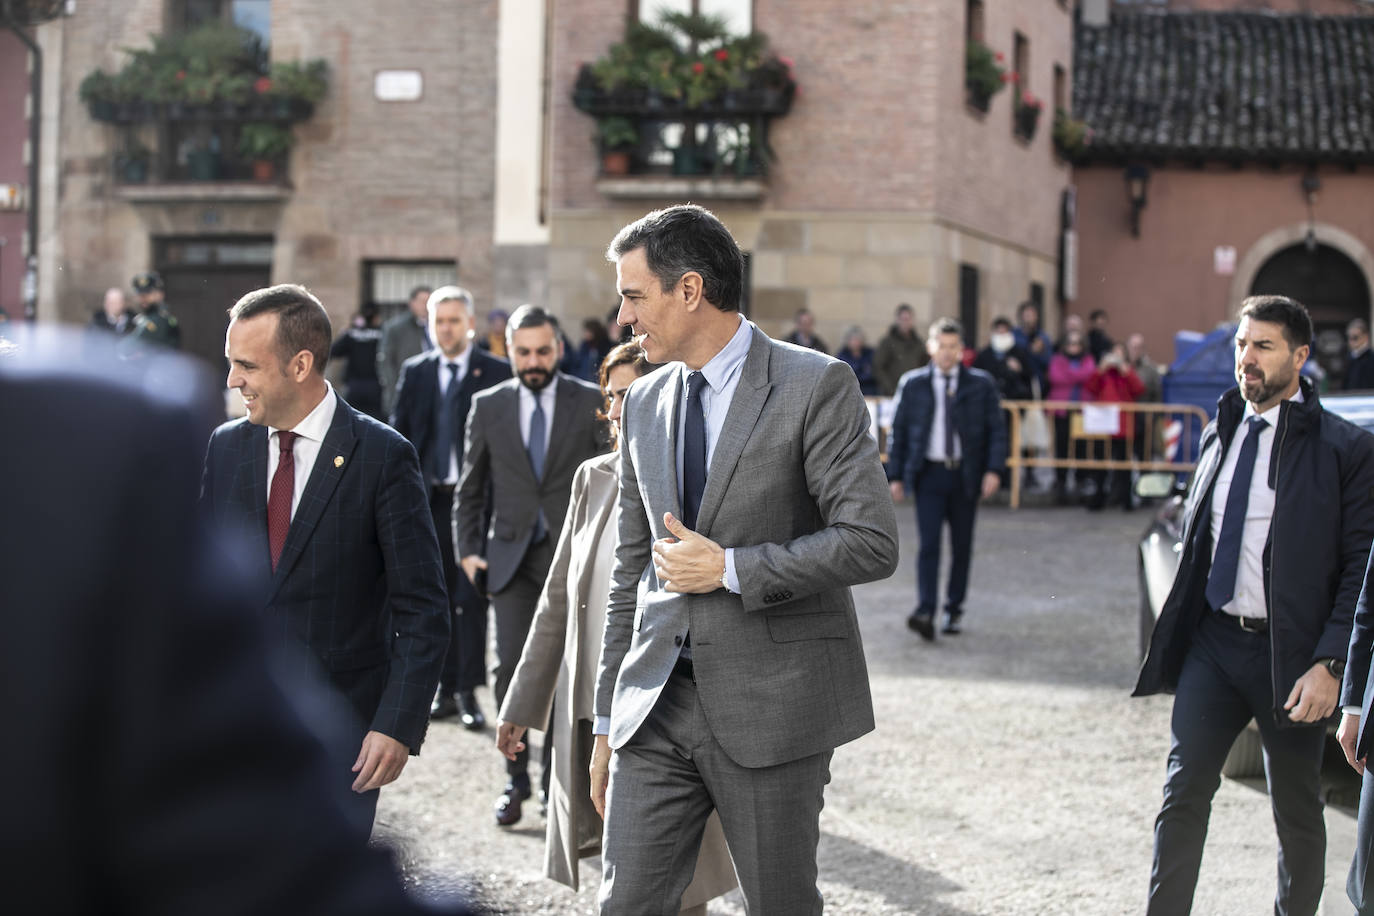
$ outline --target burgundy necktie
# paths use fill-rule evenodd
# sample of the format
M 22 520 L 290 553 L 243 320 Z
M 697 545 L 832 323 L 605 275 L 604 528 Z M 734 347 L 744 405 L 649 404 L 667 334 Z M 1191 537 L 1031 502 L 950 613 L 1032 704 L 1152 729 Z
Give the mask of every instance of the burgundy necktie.
M 272 568 L 275 573 L 289 529 L 291 520 L 291 508 L 294 492 L 294 462 L 293 445 L 297 434 L 281 430 L 277 433 L 279 448 L 279 462 L 271 483 L 267 508 L 269 540 Z

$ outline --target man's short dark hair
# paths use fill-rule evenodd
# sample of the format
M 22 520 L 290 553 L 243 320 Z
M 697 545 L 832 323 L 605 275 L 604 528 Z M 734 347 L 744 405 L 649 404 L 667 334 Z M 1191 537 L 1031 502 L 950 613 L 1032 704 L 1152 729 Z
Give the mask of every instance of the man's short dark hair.
M 899 315 L 904 312 L 911 314 L 915 314 L 912 306 L 906 303 L 900 303 L 897 307 L 893 315 Z
M 1095 322 L 1100 318 L 1107 318 L 1108 316 L 1107 312 L 1102 309 L 1095 309 L 1089 314 L 1089 322 Z
M 992 320 L 990 327 L 994 329 L 1001 327 L 1003 327 L 1009 330 L 1013 327 L 1012 322 L 1006 316 L 997 316 Z
M 1238 317 L 1279 324 L 1283 335 L 1291 350 L 1301 346 L 1310 346 L 1313 335 L 1313 326 L 1309 312 L 1303 304 L 1289 297 L 1277 295 L 1260 295 L 1248 297 L 1242 301 Z
M 553 315 L 542 308 L 531 304 L 525 304 L 516 309 L 507 322 L 505 330 L 506 341 L 508 347 L 513 346 L 513 335 L 516 330 L 545 326 L 552 327 L 556 340 L 560 335 L 558 320 Z
M 738 311 L 743 289 L 743 256 L 738 245 L 721 221 L 711 212 L 699 206 L 688 204 L 653 211 L 622 228 L 608 246 L 607 259 L 614 263 L 631 251 L 642 248 L 650 271 L 654 273 L 664 294 L 673 291 L 686 272 L 697 272 L 703 280 L 703 299 L 723 312 Z
M 1290 350 L 1296 350 L 1298 346 L 1312 346 L 1312 318 L 1305 305 L 1284 295 L 1252 295 L 1241 300 L 1241 318 L 1256 321 L 1268 321 L 1272 324 L 1278 324 Z
M 320 301 L 305 287 L 294 284 L 282 284 L 252 291 L 241 297 L 229 311 L 230 321 L 245 320 L 267 314 L 277 314 L 279 323 L 276 334 L 277 354 L 284 372 L 291 359 L 302 350 L 310 351 L 313 358 L 313 370 L 323 376 L 327 364 L 332 336 L 332 330 L 328 315 Z
M 934 321 L 930 326 L 928 334 L 928 339 L 933 339 L 939 336 L 947 334 L 954 334 L 959 336 L 962 341 L 963 335 L 962 327 L 959 322 L 951 318 L 941 318 Z
M 422 284 L 414 287 L 409 294 L 407 301 L 413 301 L 417 295 L 422 293 L 427 296 L 433 292 L 433 288 L 431 286 Z

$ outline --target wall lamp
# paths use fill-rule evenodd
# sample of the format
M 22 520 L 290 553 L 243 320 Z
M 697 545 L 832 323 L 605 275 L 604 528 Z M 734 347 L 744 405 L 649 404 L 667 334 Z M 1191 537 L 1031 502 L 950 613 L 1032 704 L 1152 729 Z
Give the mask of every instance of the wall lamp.
M 1140 214 L 1147 204 L 1147 193 L 1150 176 L 1150 170 L 1145 165 L 1133 165 L 1126 168 L 1124 176 L 1130 207 L 1130 220 L 1131 232 L 1134 237 L 1140 237 Z
M 1308 212 L 1308 227 L 1304 241 L 1304 246 L 1309 253 L 1315 253 L 1318 246 L 1315 230 L 1315 208 L 1318 198 L 1318 193 L 1322 186 L 1321 181 L 1316 172 L 1308 170 L 1301 180 L 1301 185 Z

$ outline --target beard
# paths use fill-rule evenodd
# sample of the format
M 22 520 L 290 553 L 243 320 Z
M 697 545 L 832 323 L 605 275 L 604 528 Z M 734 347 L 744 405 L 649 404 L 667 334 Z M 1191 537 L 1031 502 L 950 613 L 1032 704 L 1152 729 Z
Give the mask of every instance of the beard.
M 538 369 L 527 369 L 519 372 L 518 376 L 522 385 L 534 392 L 540 392 L 549 385 L 553 378 L 553 374 L 550 370 Z
M 1266 403 L 1279 395 L 1291 385 L 1293 378 L 1292 372 L 1267 378 L 1262 371 L 1255 369 L 1252 373 L 1240 372 L 1238 381 L 1244 399 L 1254 404 Z

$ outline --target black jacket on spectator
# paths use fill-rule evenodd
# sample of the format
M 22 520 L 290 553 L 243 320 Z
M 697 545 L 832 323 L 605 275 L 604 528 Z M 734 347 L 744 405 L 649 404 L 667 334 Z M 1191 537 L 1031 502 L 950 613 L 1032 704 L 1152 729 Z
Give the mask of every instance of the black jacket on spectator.
M 1366 349 L 1363 353 L 1351 359 L 1348 365 L 1347 371 L 1343 384 L 1343 390 L 1357 390 L 1374 389 L 1374 350 Z
M 974 360 L 973 367 L 988 373 L 996 383 L 1001 399 L 1016 400 L 1030 399 L 1033 393 L 1031 384 L 1033 368 L 1035 364 L 1029 353 L 1017 346 L 1001 354 L 989 346 L 982 349 Z M 1018 371 L 1007 364 L 1007 359 L 1014 359 L 1021 365 Z
M 1272 677 L 1274 686 L 1273 711 L 1278 723 L 1288 721 L 1283 706 L 1295 682 L 1320 658 L 1346 658 L 1355 613 L 1374 536 L 1374 436 L 1322 408 L 1313 385 L 1304 377 L 1300 383 L 1304 400 L 1282 402 L 1269 469 L 1269 484 L 1276 492 L 1276 501 L 1264 557 Z M 1183 510 L 1183 553 L 1175 581 L 1156 624 L 1133 695 L 1173 692 L 1193 636 L 1207 606 L 1204 596 L 1211 557 L 1211 500 L 1213 484 L 1226 450 L 1244 416 L 1245 404 L 1236 386 L 1220 397 L 1217 418 L 1203 430 L 1197 467 L 1190 482 Z
M 962 452 L 961 474 L 967 495 L 973 500 L 979 497 L 984 473 L 1003 471 L 1007 453 L 1006 431 L 995 381 L 984 371 L 959 366 L 955 397 L 956 425 Z M 936 370 L 932 364 L 904 374 L 899 385 L 889 445 L 887 476 L 890 481 L 902 481 L 908 491 L 914 492 L 926 458 L 936 404 L 932 376 Z

